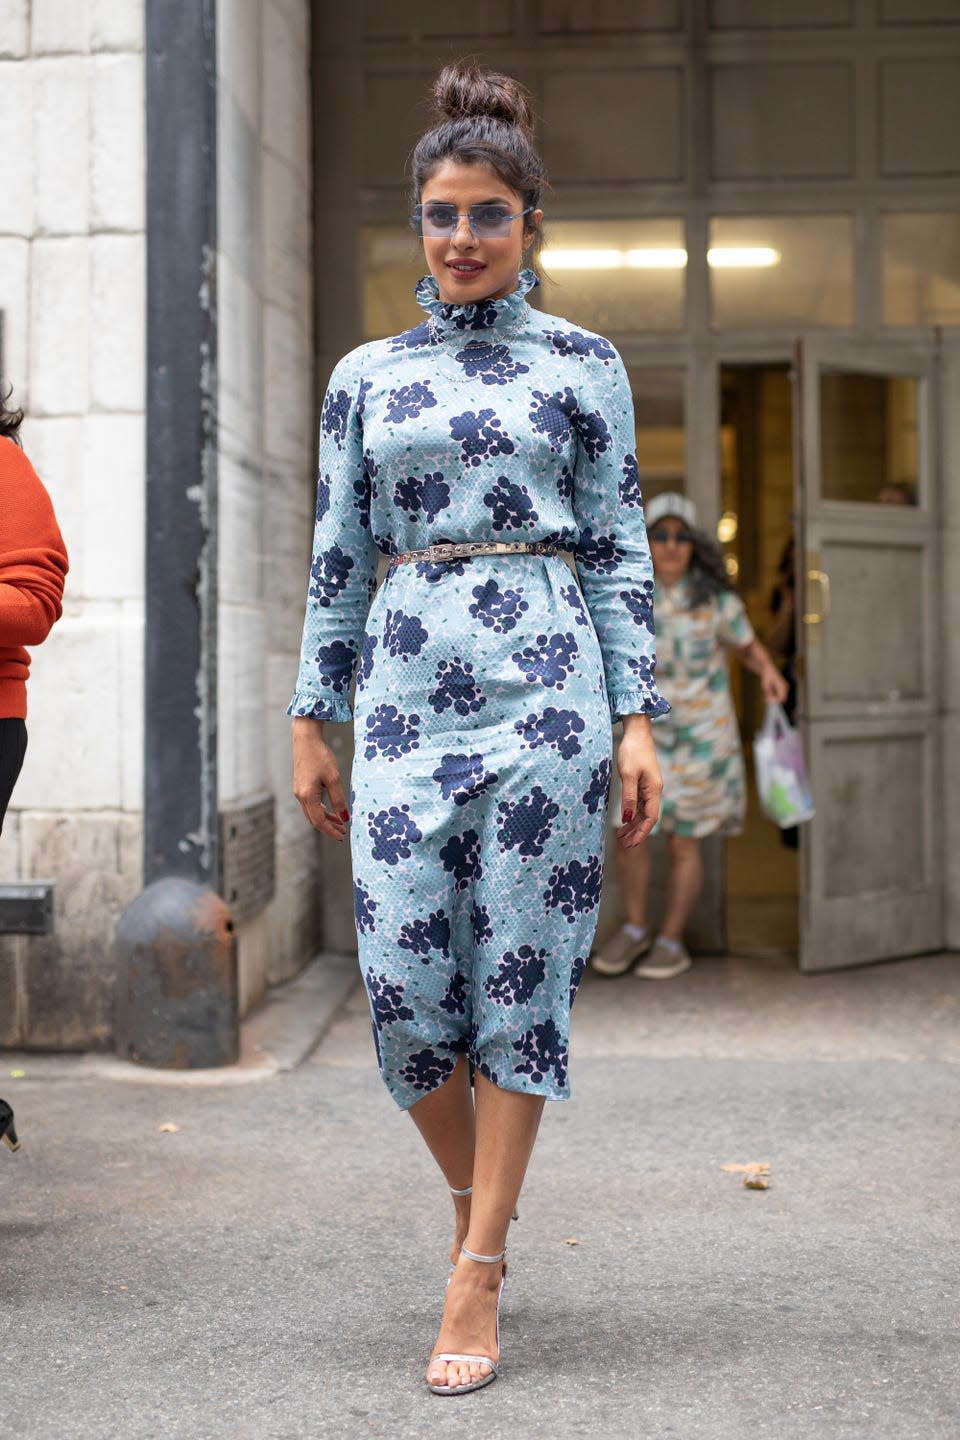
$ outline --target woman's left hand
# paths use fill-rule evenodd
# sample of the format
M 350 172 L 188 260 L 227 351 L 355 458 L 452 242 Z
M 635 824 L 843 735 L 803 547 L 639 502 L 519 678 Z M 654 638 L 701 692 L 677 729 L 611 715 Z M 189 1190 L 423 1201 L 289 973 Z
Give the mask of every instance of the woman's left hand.
M 618 768 L 622 786 L 622 809 L 621 824 L 615 832 L 623 848 L 631 848 L 643 842 L 651 833 L 659 817 L 663 783 L 655 750 L 650 717 L 641 714 L 623 716 L 623 734 L 618 753 Z
M 788 682 L 779 670 L 771 664 L 761 673 L 760 678 L 764 700 L 769 704 L 775 703 L 782 705 L 787 697 L 789 689 Z

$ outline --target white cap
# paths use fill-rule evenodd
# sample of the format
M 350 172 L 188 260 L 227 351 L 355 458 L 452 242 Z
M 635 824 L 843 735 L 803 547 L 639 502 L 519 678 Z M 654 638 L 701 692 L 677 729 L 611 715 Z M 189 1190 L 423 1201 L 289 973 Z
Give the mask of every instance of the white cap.
M 694 503 L 686 497 L 676 492 L 667 492 L 654 497 L 645 504 L 645 521 L 648 528 L 652 526 L 659 520 L 667 516 L 674 516 L 684 521 L 689 527 L 694 528 L 697 524 L 697 512 Z

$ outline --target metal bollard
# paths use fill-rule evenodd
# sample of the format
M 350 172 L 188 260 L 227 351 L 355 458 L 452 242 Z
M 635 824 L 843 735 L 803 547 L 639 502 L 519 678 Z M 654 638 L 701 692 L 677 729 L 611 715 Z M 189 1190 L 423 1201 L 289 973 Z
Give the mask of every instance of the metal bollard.
M 116 1049 L 121 1058 L 160 1068 L 187 1069 L 214 1067 L 234 1063 L 238 1056 L 238 1012 L 237 945 L 235 927 L 229 909 L 218 895 L 191 880 L 171 876 L 151 884 L 126 908 L 117 928 L 114 950 L 117 961 Z

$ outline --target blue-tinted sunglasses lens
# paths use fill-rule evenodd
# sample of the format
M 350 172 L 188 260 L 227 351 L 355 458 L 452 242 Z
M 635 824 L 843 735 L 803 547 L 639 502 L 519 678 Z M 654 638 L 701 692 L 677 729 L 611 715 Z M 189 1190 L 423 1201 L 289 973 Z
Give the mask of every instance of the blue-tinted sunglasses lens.
M 413 226 L 426 238 L 447 238 L 454 234 L 459 223 L 459 214 L 452 205 L 434 204 L 416 208 L 412 218 Z M 510 225 L 515 216 L 501 206 L 474 206 L 467 212 L 470 227 L 476 237 L 506 237 L 510 232 Z
M 662 529 L 650 531 L 650 540 L 657 543 L 665 544 L 671 541 L 681 545 L 693 544 L 693 535 L 687 531 L 676 532 Z

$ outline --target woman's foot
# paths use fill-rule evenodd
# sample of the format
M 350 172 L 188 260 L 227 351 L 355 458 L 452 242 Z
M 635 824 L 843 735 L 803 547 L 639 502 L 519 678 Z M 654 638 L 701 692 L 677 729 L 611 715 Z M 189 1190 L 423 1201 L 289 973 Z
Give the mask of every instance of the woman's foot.
M 647 958 L 634 968 L 634 975 L 642 979 L 661 980 L 674 978 L 689 969 L 691 965 L 691 958 L 682 943 L 661 935 L 657 937 Z
M 479 1357 L 487 1357 L 495 1364 L 499 1359 L 499 1346 L 497 1312 L 505 1270 L 505 1262 L 481 1263 L 460 1255 L 447 1289 L 443 1316 L 433 1356 L 445 1353 L 472 1357 L 468 1359 L 446 1360 L 431 1358 L 425 1377 L 429 1385 L 450 1387 L 451 1392 L 491 1379 L 494 1372 L 492 1366 Z

